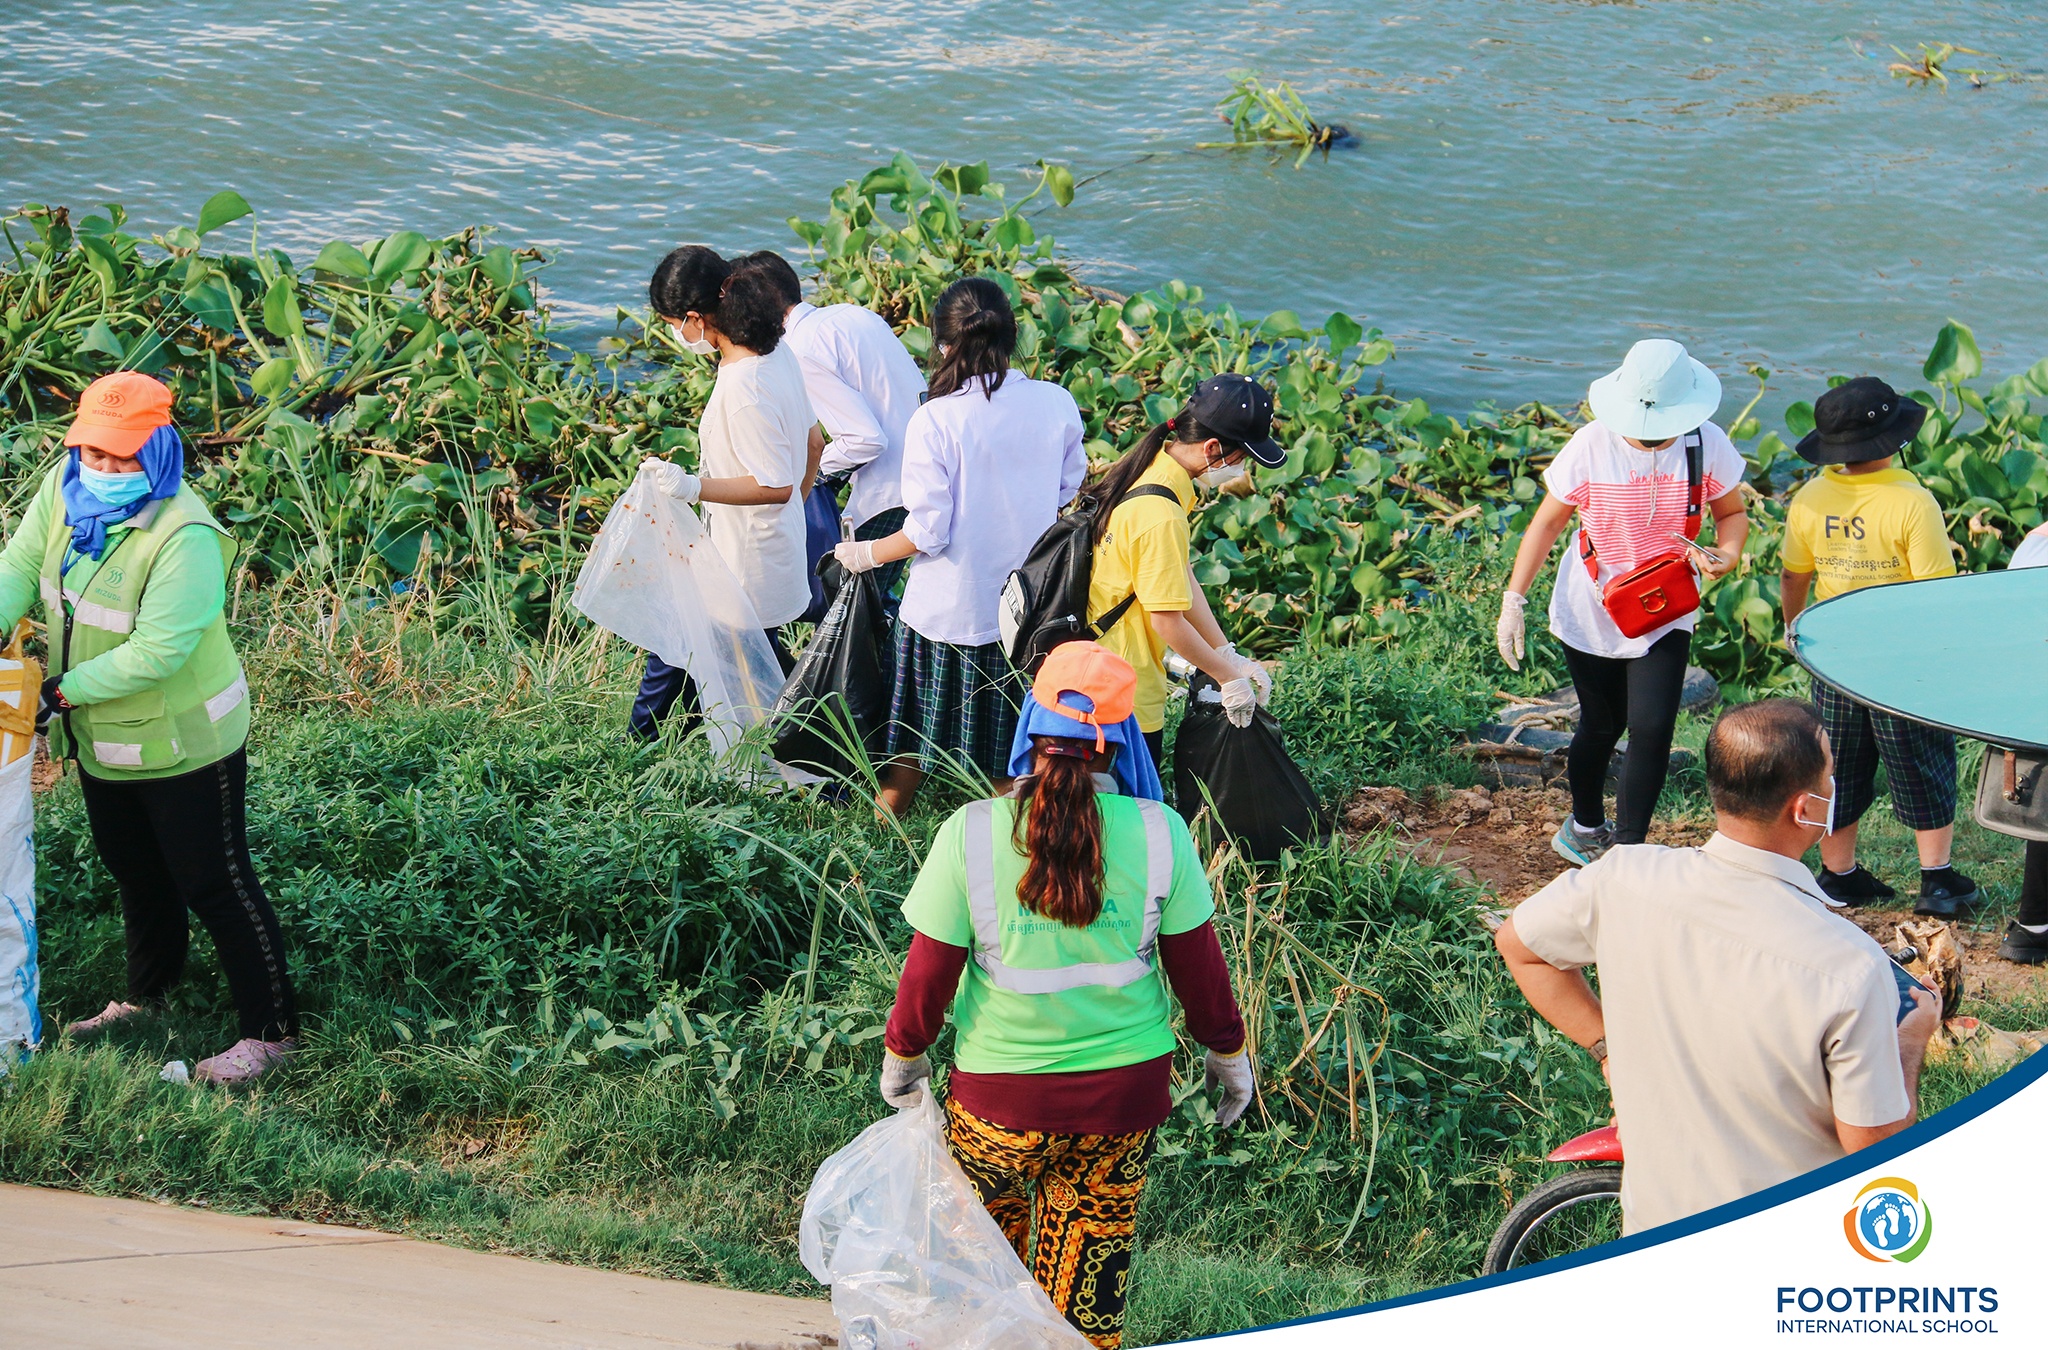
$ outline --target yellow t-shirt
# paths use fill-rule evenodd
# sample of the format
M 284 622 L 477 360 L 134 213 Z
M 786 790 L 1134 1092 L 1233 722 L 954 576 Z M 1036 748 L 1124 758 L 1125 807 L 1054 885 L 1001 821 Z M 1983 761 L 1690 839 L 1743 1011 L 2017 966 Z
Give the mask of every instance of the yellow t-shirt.
M 1108 530 L 1093 552 L 1088 618 L 1094 622 L 1133 592 L 1138 599 L 1099 641 L 1131 664 L 1136 672 L 1134 710 L 1142 731 L 1161 731 L 1170 684 L 1163 665 L 1167 649 L 1146 616 L 1152 612 L 1185 612 L 1192 607 L 1189 555 L 1191 536 L 1188 514 L 1197 502 L 1192 477 L 1164 450 L 1133 486 L 1156 484 L 1172 490 L 1179 503 L 1151 494 L 1128 499 L 1113 509 Z
M 1829 466 L 1796 493 L 1789 507 L 1782 549 L 1783 568 L 1789 573 L 1816 573 L 1815 602 L 1870 586 L 1954 575 L 1957 567 L 1938 503 L 1910 472 L 1895 467 L 1854 476 Z

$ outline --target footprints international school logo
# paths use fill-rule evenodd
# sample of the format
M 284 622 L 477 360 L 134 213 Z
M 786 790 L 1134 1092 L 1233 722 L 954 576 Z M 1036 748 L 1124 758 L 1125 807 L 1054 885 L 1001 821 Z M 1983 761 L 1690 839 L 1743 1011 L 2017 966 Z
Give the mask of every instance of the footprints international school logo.
M 1862 1257 L 1875 1262 L 1911 1262 L 1923 1253 L 1931 1236 L 1931 1212 L 1912 1181 L 1889 1176 L 1872 1181 L 1858 1193 L 1855 1203 L 1842 1220 L 1849 1245 Z

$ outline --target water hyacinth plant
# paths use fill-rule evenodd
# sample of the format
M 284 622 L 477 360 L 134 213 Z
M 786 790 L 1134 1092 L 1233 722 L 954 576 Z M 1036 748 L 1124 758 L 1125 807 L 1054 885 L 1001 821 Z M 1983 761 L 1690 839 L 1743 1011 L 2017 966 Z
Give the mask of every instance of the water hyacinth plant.
M 592 354 L 560 343 L 533 288 L 546 260 L 470 231 L 438 240 L 405 230 L 378 240 L 330 243 L 302 266 L 252 233 L 247 250 L 211 250 L 249 205 L 225 192 L 208 201 L 195 225 L 143 239 L 116 208 L 75 221 L 61 208 L 27 207 L 0 222 L 13 257 L 0 279 L 0 504 L 17 514 L 53 455 L 72 400 L 92 377 L 126 365 L 155 372 L 174 388 L 181 424 L 193 433 L 195 480 L 245 544 L 244 588 L 291 580 L 358 607 L 425 592 L 432 616 L 486 608 L 534 631 L 582 622 L 559 607 L 564 582 L 636 461 L 650 451 L 690 460 L 712 372 L 643 312 L 620 311 L 618 330 Z M 1179 280 L 1120 295 L 1076 276 L 1026 205 L 1069 203 L 1076 185 L 1068 167 L 1039 161 L 1030 191 L 1013 196 L 986 164 L 921 167 L 904 154 L 833 191 L 822 219 L 789 222 L 815 270 L 816 298 L 873 306 L 925 355 L 931 302 L 959 274 L 987 275 L 1018 307 L 1022 366 L 1071 390 L 1084 415 L 1091 458 L 1103 464 L 1179 406 L 1204 375 L 1247 372 L 1273 385 L 1287 466 L 1255 473 L 1255 493 L 1206 505 L 1199 525 L 1198 569 L 1238 642 L 1269 656 L 1305 640 L 1395 642 L 1451 584 L 1490 587 L 1541 493 L 1540 472 L 1574 429 L 1577 412 L 1533 403 L 1454 416 L 1384 388 L 1392 341 L 1346 314 L 1244 316 Z M 1935 410 L 1907 459 L 1941 501 L 1967 566 L 1996 566 L 2042 512 L 2044 365 L 1979 391 L 1983 360 L 1968 328 L 1952 323 L 1938 335 L 1919 398 Z M 1788 448 L 1810 425 L 1810 405 L 1793 404 L 1781 433 L 1742 411 L 1729 428 L 1750 449 L 1756 528 L 1742 569 L 1708 586 L 1697 657 L 1735 690 L 1771 689 L 1791 676 L 1777 617 L 1776 551 L 1785 494 L 1805 467 Z M 1472 552 L 1493 562 L 1473 573 L 1459 559 Z
M 1293 166 L 1298 170 L 1316 149 L 1327 154 L 1332 147 L 1346 144 L 1355 139 L 1343 125 L 1317 123 L 1301 98 L 1288 82 L 1268 87 L 1255 72 L 1239 72 L 1233 75 L 1233 90 L 1216 104 L 1223 120 L 1231 126 L 1232 141 L 1199 143 L 1197 149 L 1232 149 L 1256 146 L 1297 148 Z

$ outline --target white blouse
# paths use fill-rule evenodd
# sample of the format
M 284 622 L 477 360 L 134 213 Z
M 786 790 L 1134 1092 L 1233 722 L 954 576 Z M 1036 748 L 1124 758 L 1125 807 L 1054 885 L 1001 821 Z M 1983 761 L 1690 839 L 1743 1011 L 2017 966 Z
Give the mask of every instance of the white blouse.
M 991 397 L 985 393 L 987 379 L 978 379 L 949 395 L 927 401 L 911 419 L 906 434 L 902 474 L 906 534 L 917 549 L 899 611 L 902 622 L 927 639 L 968 647 L 998 641 L 998 597 L 1008 574 L 1022 564 L 1033 544 L 1077 493 L 1087 471 L 1081 415 L 1072 396 L 1060 385 L 1029 379 L 1013 370 Z

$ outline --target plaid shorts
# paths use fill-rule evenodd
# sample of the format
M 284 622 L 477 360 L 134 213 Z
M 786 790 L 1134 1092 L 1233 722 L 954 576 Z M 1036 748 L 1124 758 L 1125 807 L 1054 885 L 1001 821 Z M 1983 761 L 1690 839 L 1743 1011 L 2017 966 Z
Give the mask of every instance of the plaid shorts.
M 1837 825 L 1855 824 L 1874 802 L 1876 770 L 1881 761 L 1887 774 L 1894 815 L 1903 825 L 1915 830 L 1938 829 L 1952 824 L 1957 803 L 1957 764 L 1954 734 L 1870 708 L 1817 678 L 1811 688 L 1833 751 L 1837 799 L 1835 809 Z

